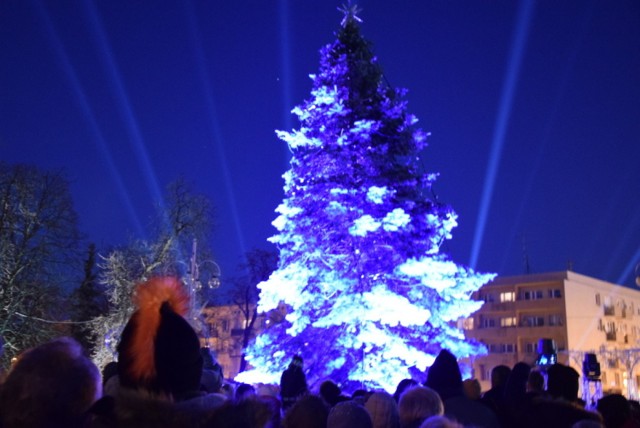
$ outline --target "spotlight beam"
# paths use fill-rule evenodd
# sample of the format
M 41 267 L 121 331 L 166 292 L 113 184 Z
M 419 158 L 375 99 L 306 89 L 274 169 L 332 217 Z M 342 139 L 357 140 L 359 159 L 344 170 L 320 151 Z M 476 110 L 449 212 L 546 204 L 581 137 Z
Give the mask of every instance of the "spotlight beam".
M 48 14 L 41 2 L 36 2 L 37 6 L 37 12 L 44 23 L 48 40 L 77 101 L 84 117 L 88 124 L 88 129 L 92 136 L 93 141 L 99 150 L 102 158 L 106 163 L 112 179 L 115 181 L 118 191 L 118 195 L 127 211 L 129 217 L 133 223 L 136 233 L 142 233 L 143 229 L 142 224 L 137 214 L 122 176 L 117 168 L 113 157 L 85 93 L 83 89 L 77 74 Z
M 225 191 L 236 235 L 241 252 L 242 258 L 246 253 L 246 247 L 243 229 L 241 225 L 236 200 L 229 169 L 219 120 L 210 80 L 207 76 L 207 63 L 198 30 L 195 12 L 191 2 L 186 2 L 187 16 L 189 23 L 189 32 L 195 56 L 198 74 L 202 85 L 208 116 L 210 119 L 208 122 L 210 130 L 216 149 L 219 168 L 222 173 Z
M 498 169 L 504 144 L 504 140 L 511 110 L 524 50 L 529 30 L 533 8 L 533 0 L 523 0 L 520 4 L 513 42 L 511 48 L 497 116 L 494 131 L 487 170 L 485 175 L 484 186 L 481 198 L 479 211 L 477 219 L 469 265 L 472 269 L 476 268 L 494 188 Z
M 94 38 L 99 47 L 99 52 L 102 53 L 101 57 L 108 79 L 120 108 L 119 111 L 125 124 L 138 162 L 144 174 L 145 181 L 149 191 L 155 201 L 157 201 L 164 212 L 165 203 L 158 181 L 148 154 L 148 151 L 121 77 L 110 47 L 107 38 L 106 33 L 99 17 L 94 3 L 90 0 L 86 0 L 83 2 L 90 24 L 89 26 L 93 31 Z

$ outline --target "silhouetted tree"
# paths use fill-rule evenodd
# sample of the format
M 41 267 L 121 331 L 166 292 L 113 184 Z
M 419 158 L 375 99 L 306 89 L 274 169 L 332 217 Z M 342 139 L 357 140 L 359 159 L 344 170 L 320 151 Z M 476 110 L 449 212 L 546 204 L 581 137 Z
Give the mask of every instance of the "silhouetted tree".
M 207 242 L 212 226 L 213 210 L 209 199 L 203 195 L 194 193 L 186 182 L 181 179 L 169 185 L 164 204 L 158 204 L 158 220 L 155 227 L 156 238 L 152 241 L 139 240 L 133 241 L 128 245 L 114 250 L 103 257 L 101 283 L 105 286 L 110 309 L 106 315 L 95 318 L 90 325 L 97 341 L 94 359 L 100 367 L 114 359 L 118 342 L 123 328 L 135 309 L 132 299 L 133 290 L 137 284 L 155 275 L 173 275 L 183 278 L 186 273 L 192 240 L 197 238 L 199 242 Z M 198 301 L 191 304 L 198 305 Z
M 247 363 L 245 357 L 245 350 L 248 346 L 251 340 L 255 335 L 255 323 L 257 319 L 258 313 L 257 305 L 259 297 L 259 290 L 257 286 L 260 282 L 267 280 L 270 275 L 277 267 L 278 255 L 276 251 L 260 249 L 254 249 L 246 253 L 246 261 L 240 265 L 240 269 L 246 274 L 231 280 L 232 285 L 227 294 L 228 298 L 234 305 L 238 307 L 243 317 L 242 340 L 241 344 L 242 354 L 240 363 L 239 372 L 243 372 L 247 368 Z
M 28 165 L 10 165 L 0 162 L 0 335 L 3 339 L 5 349 L 3 360 L 5 366 L 10 359 L 26 349 L 41 343 L 56 334 L 56 321 L 63 318 L 60 301 L 62 295 L 61 290 L 72 282 L 72 265 L 77 260 L 79 236 L 77 225 L 77 216 L 74 210 L 67 180 L 62 171 L 50 172 Z
M 72 328 L 72 334 L 83 346 L 89 353 L 93 353 L 95 346 L 95 340 L 89 321 L 108 312 L 108 302 L 103 285 L 99 283 L 98 278 L 96 259 L 97 254 L 95 244 L 91 243 L 88 248 L 87 254 L 87 258 L 84 263 L 84 276 L 81 285 L 71 293 L 71 299 L 72 303 L 71 310 L 72 319 L 75 323 Z

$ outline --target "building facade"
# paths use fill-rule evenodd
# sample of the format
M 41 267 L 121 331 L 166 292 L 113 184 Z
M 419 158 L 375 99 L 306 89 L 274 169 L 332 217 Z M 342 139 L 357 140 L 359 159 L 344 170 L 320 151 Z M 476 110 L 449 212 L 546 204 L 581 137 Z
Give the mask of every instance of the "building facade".
M 213 353 L 217 361 L 222 367 L 225 378 L 232 379 L 239 373 L 243 352 L 243 341 L 246 334 L 251 341 L 265 328 L 272 323 L 281 321 L 286 313 L 285 305 L 281 304 L 277 309 L 266 314 L 258 314 L 254 323 L 250 326 L 250 320 L 256 308 L 256 303 L 249 303 L 243 310 L 236 304 L 213 306 L 206 306 L 203 310 L 203 320 L 205 326 L 200 333 L 202 346 L 208 347 Z
M 592 353 L 596 355 L 601 367 L 600 381 L 604 391 L 619 392 L 637 399 L 640 376 L 640 291 L 575 273 L 571 271 L 561 272 L 497 278 L 476 292 L 474 298 L 485 302 L 481 309 L 463 323 L 466 336 L 480 341 L 486 345 L 489 355 L 475 357 L 470 360 L 474 375 L 481 383 L 483 390 L 490 389 L 490 372 L 493 367 L 502 364 L 512 367 L 516 362 L 523 361 L 535 367 L 538 356 L 538 344 L 541 339 L 551 339 L 556 343 L 558 363 L 570 365 L 582 375 L 582 364 L 586 353 Z

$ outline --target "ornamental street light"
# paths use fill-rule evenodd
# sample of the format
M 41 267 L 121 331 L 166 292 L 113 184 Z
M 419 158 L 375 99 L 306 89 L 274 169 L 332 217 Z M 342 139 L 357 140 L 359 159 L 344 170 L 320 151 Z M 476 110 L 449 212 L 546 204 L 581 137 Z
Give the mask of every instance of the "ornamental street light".
M 187 280 L 190 290 L 191 297 L 193 298 L 195 293 L 204 289 L 217 289 L 221 283 L 220 278 L 221 274 L 221 270 L 218 264 L 212 260 L 204 260 L 198 263 L 197 256 L 197 239 L 193 238 L 192 253 L 190 260 L 189 270 L 187 273 Z
M 188 289 L 190 298 L 191 310 L 190 317 L 197 326 L 204 331 L 200 317 L 202 310 L 206 305 L 206 301 L 200 304 L 199 293 L 219 288 L 221 284 L 221 270 L 218 264 L 212 260 L 197 261 L 197 239 L 193 238 L 192 253 L 187 273 L 185 279 Z

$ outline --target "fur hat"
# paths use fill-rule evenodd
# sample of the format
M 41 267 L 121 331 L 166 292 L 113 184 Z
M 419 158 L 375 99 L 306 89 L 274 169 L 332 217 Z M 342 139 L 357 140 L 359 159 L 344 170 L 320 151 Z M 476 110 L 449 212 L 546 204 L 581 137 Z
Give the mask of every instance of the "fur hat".
M 190 392 L 198 391 L 202 372 L 203 360 L 200 351 L 200 341 L 194 330 L 183 317 L 189 310 L 189 299 L 183 285 L 178 279 L 170 277 L 157 277 L 137 286 L 134 296 L 134 301 L 138 308 L 124 328 L 118 348 L 119 359 L 118 370 L 121 385 L 130 388 L 141 388 L 154 392 L 167 394 L 176 398 Z

